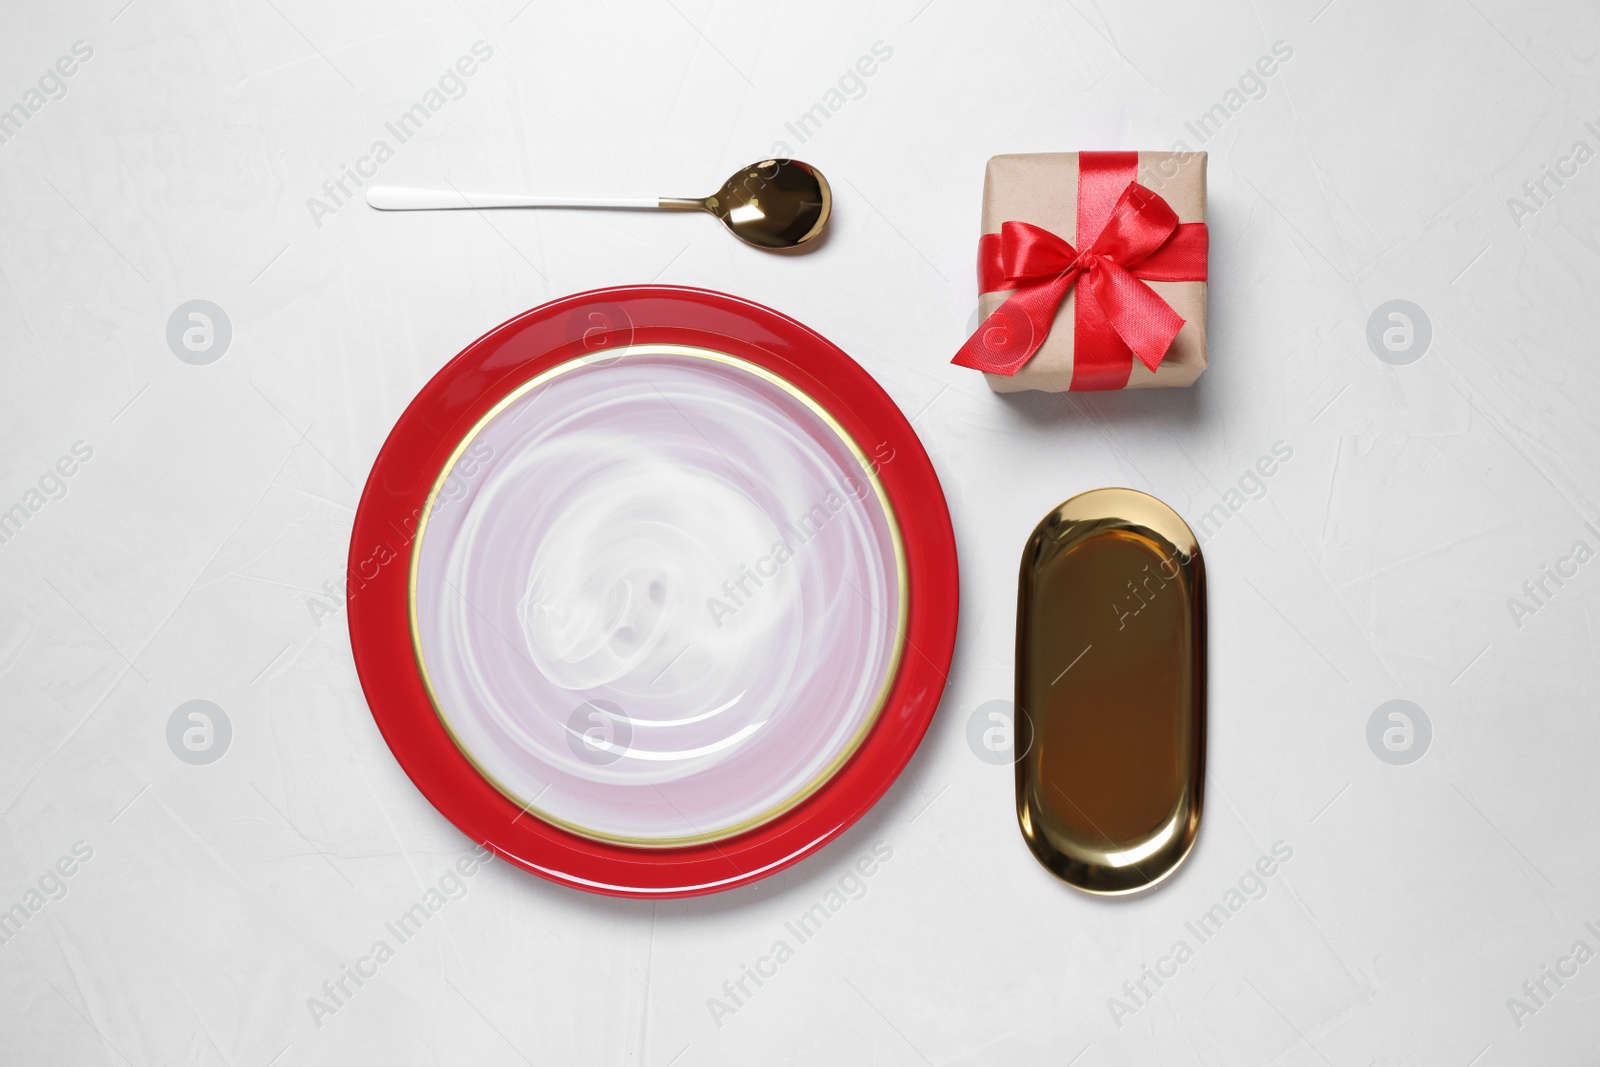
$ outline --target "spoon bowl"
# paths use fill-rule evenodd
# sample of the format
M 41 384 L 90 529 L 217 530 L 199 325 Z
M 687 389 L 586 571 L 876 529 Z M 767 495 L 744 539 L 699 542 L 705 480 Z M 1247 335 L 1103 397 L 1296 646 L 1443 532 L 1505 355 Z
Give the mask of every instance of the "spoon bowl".
M 716 193 L 701 200 L 661 200 L 663 209 L 703 210 L 716 216 L 733 235 L 750 245 L 768 250 L 792 248 L 805 244 L 821 234 L 831 214 L 831 189 L 826 179 L 818 169 L 798 160 L 773 158 L 752 165 L 731 176 Z

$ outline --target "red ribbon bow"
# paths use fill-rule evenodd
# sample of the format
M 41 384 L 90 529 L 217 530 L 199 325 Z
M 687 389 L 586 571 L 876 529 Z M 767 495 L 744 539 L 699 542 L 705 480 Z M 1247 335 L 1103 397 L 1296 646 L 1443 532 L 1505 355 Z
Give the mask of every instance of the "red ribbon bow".
M 1072 390 L 1122 389 L 1128 384 L 1134 354 L 1152 372 L 1158 367 L 1185 321 L 1144 281 L 1206 281 L 1208 233 L 1205 223 L 1181 224 L 1166 200 L 1137 182 L 1137 153 L 1081 153 L 1076 228 L 1081 242 L 1092 235 L 1082 253 L 1052 232 L 1024 222 L 1005 221 L 999 234 L 983 235 L 979 251 L 979 285 L 982 292 L 1015 290 L 964 345 L 951 362 L 958 365 L 1011 377 L 1036 353 L 1051 330 L 1059 305 L 1080 278 L 1086 278 L 1076 300 Z

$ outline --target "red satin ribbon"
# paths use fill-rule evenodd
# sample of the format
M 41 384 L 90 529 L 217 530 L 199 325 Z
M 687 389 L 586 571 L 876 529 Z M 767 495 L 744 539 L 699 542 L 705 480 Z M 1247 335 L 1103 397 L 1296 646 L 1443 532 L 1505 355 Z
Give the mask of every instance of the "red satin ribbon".
M 958 365 L 1011 377 L 1036 353 L 1050 331 L 1060 303 L 1081 277 L 1086 277 L 1075 301 L 1073 391 L 1125 389 L 1135 356 L 1153 373 L 1185 321 L 1144 281 L 1206 281 L 1209 234 L 1204 223 L 1180 224 L 1171 207 L 1156 193 L 1137 183 L 1137 152 L 1116 153 L 1081 153 L 1077 209 L 1077 232 L 1083 253 L 1051 232 L 1027 223 L 1005 221 L 1000 233 L 982 236 L 979 251 L 979 287 L 982 292 L 1015 290 L 963 346 L 952 362 Z

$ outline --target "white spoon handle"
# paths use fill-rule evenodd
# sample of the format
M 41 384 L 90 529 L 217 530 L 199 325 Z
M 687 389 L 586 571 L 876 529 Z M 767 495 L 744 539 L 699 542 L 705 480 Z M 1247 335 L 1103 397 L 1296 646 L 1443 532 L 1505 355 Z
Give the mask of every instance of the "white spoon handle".
M 371 207 L 382 210 L 427 210 L 560 207 L 573 208 L 612 208 L 653 209 L 663 206 L 659 198 L 566 198 L 497 193 L 484 193 L 386 186 L 371 186 L 366 189 L 366 200 Z

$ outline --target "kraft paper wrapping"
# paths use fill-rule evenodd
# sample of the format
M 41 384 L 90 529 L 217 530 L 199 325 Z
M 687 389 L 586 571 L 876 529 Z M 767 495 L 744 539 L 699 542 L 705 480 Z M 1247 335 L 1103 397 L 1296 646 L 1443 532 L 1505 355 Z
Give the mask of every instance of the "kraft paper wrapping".
M 1003 154 L 991 158 L 986 169 L 982 222 L 984 234 L 998 233 L 1006 220 L 1026 222 L 1046 228 L 1078 248 L 1077 222 L 1078 153 Z M 1134 357 L 1127 388 L 1190 387 L 1208 365 L 1205 329 L 1206 283 L 1150 281 L 1148 285 L 1184 319 L 1184 324 L 1157 370 L 1151 373 Z M 1068 392 L 1073 375 L 1075 310 L 1078 291 L 1076 284 L 1059 307 L 1050 333 L 1039 350 L 1013 377 L 984 374 L 992 391 L 1004 393 L 1032 390 Z M 1205 222 L 1206 153 L 1138 152 L 1138 182 L 1165 198 L 1182 223 Z M 980 319 L 986 319 L 1009 296 L 1009 291 L 979 294 Z

